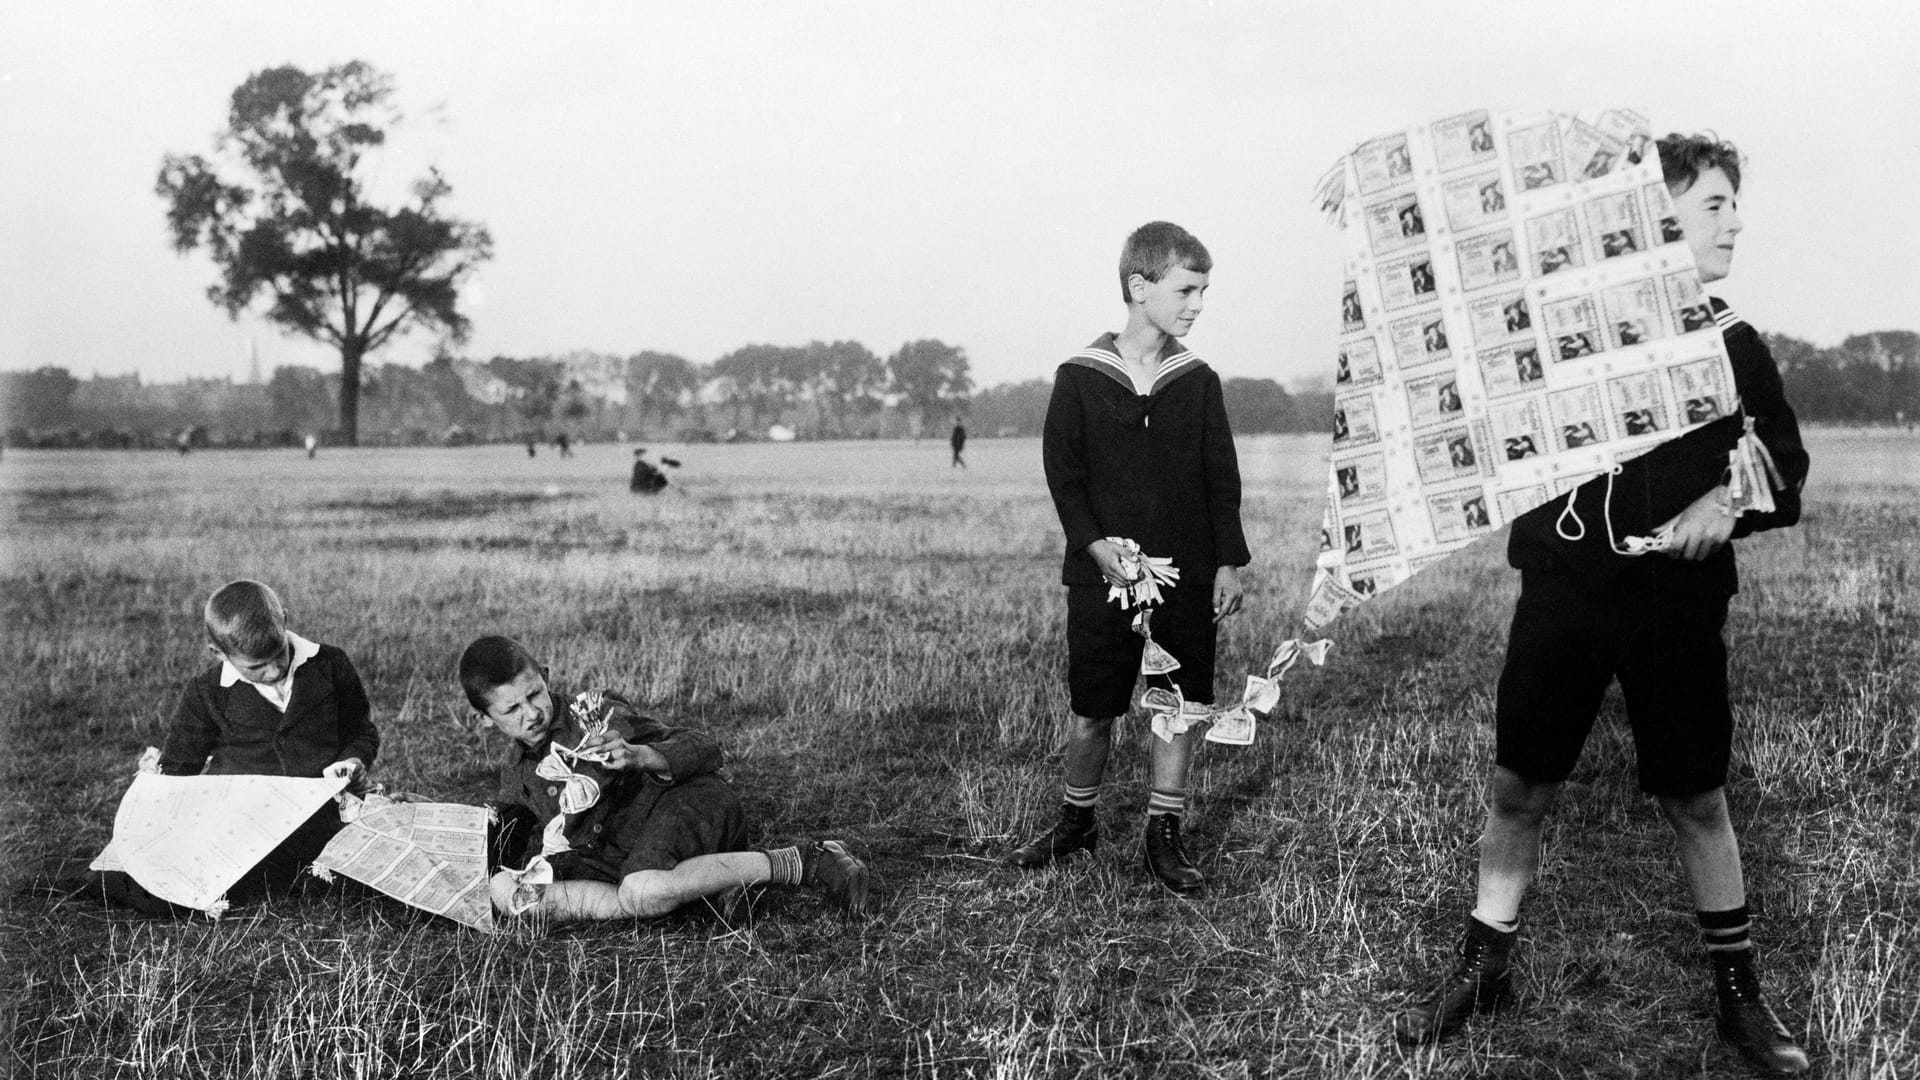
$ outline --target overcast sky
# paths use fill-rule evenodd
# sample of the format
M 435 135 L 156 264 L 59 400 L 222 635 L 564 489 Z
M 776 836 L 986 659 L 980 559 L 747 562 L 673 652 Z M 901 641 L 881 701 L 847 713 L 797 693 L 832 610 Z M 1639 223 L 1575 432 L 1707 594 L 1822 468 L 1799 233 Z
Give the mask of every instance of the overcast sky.
M 490 3 L 15 3 L 0 12 L 0 370 L 59 365 L 81 376 L 138 372 L 149 381 L 247 374 L 251 347 L 266 372 L 283 363 L 336 367 L 337 356 L 249 316 L 233 322 L 204 299 L 212 264 L 171 251 L 153 181 L 165 153 L 210 151 L 233 88 L 255 70 L 288 63 L 312 70 L 358 57 L 393 74 L 407 119 L 381 164 L 381 184 L 397 187 L 436 163 L 455 185 L 450 210 L 488 225 L 496 250 L 470 297 L 472 357 L 663 350 L 703 363 L 743 344 L 855 338 L 881 355 L 928 336 L 966 348 L 978 385 L 1047 376 L 1062 357 L 1122 320 L 1115 266 L 1123 234 L 1148 219 L 1174 219 L 1200 235 L 1217 260 L 1207 310 L 1187 341 L 1227 376 L 1312 377 L 1331 368 L 1340 270 L 1337 238 L 1308 200 L 1316 179 L 1350 146 L 1376 133 L 1471 108 L 1634 106 L 1650 114 L 1656 131 L 1712 128 L 1748 153 L 1744 237 L 1723 294 L 1760 327 L 1832 344 L 1851 331 L 1920 327 L 1920 19 L 1911 3 L 1660 2 L 1076 2 Z M 417 332 L 373 359 L 421 363 L 434 341 Z

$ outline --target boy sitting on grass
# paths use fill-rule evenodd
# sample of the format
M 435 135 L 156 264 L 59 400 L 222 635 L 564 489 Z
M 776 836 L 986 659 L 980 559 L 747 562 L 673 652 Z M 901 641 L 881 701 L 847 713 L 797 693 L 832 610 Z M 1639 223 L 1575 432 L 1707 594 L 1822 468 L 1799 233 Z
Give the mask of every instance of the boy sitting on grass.
M 355 790 L 363 788 L 381 739 L 370 718 L 370 702 L 353 664 L 341 649 L 309 640 L 288 630 L 286 610 L 276 592 L 263 583 L 243 579 L 228 583 L 208 598 L 203 611 L 208 651 L 219 661 L 186 683 L 158 759 L 159 771 L 167 775 L 256 775 L 298 777 L 346 776 Z M 228 892 L 237 898 L 287 891 L 341 826 L 337 804 L 326 803 Z M 101 882 L 108 899 L 155 913 L 179 914 L 186 911 L 151 895 L 123 872 L 109 871 Z
M 501 769 L 491 861 L 502 868 L 491 879 L 494 909 L 502 915 L 535 915 L 554 922 L 662 917 L 691 902 L 752 885 L 800 885 L 817 889 L 851 915 L 868 912 L 868 869 L 838 841 L 804 841 L 785 847 L 747 850 L 745 813 L 733 788 L 719 773 L 722 750 L 704 733 L 660 724 L 608 690 L 590 690 L 565 703 L 549 689 L 546 670 L 520 642 L 491 635 L 471 642 L 459 659 L 458 678 L 468 701 L 484 722 L 514 741 L 514 753 Z

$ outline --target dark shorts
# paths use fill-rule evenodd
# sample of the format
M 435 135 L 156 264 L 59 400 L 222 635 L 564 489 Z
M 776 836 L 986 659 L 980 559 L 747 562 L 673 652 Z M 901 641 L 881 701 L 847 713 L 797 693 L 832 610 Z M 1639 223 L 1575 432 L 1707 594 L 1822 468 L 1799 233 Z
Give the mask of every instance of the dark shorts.
M 330 840 L 343 828 L 337 804 L 329 800 L 244 876 L 229 892 L 229 897 L 236 900 L 261 895 L 274 895 L 288 890 L 298 884 Z
M 1633 585 L 1599 595 L 1580 590 L 1569 577 L 1528 572 L 1515 611 L 1497 699 L 1497 763 L 1530 782 L 1561 782 L 1570 775 L 1594 722 L 1606 687 L 1617 677 L 1625 701 L 1635 745 L 1640 789 L 1655 796 L 1685 797 L 1713 790 L 1725 784 L 1733 725 L 1727 696 L 1726 655 L 1722 634 L 1728 598 Z
M 1145 642 L 1130 626 L 1138 608 L 1125 608 L 1108 598 L 1108 586 L 1068 585 L 1068 677 L 1071 711 L 1080 716 L 1099 719 L 1121 716 L 1129 711 Z M 1215 661 L 1215 627 L 1212 616 L 1212 579 L 1195 588 L 1183 577 L 1172 589 L 1163 590 L 1164 601 L 1153 609 L 1151 625 L 1154 640 L 1182 664 L 1168 676 L 1153 676 L 1148 685 L 1177 685 L 1185 701 L 1212 704 Z
M 557 878 L 618 883 L 627 875 L 644 870 L 666 870 L 694 856 L 746 849 L 746 820 L 740 800 L 730 784 L 719 775 L 705 774 L 671 786 L 646 811 L 612 816 L 609 838 L 597 849 L 566 853 L 552 859 Z

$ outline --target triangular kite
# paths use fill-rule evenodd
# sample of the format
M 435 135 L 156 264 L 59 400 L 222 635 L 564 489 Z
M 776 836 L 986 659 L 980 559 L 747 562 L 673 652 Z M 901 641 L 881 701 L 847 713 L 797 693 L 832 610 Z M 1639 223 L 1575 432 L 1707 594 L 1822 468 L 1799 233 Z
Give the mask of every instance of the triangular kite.
M 123 870 L 155 897 L 218 917 L 226 909 L 225 892 L 349 783 L 347 776 L 311 779 L 252 775 L 174 776 L 142 771 L 135 776 L 116 813 L 112 840 L 91 865 L 94 870 Z

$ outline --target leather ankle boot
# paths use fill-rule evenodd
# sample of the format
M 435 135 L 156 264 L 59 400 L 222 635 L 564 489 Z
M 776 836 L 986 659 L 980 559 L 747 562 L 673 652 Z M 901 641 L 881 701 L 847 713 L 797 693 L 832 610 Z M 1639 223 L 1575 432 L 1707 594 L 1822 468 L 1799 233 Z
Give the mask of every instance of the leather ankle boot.
M 1510 1002 L 1511 992 L 1507 962 L 1517 931 L 1501 932 L 1471 917 L 1460 950 L 1460 959 L 1451 973 L 1428 997 L 1408 1007 L 1394 1019 L 1396 1040 L 1407 1045 L 1429 1044 L 1448 1038 L 1462 1029 L 1473 1014 L 1500 1011 Z
M 1722 1039 L 1733 1046 L 1752 1068 L 1764 1075 L 1789 1076 L 1805 1073 L 1811 1068 L 1808 1056 L 1763 998 L 1758 978 L 1749 961 L 1743 960 L 1716 966 L 1716 987 L 1719 1004 L 1717 1030 Z
M 1192 862 L 1184 851 L 1181 843 L 1179 814 L 1156 814 L 1147 816 L 1144 852 L 1144 862 L 1148 870 L 1165 886 L 1176 893 L 1191 894 L 1203 891 L 1206 877 Z
M 1080 851 L 1092 852 L 1097 848 L 1098 830 L 1095 807 L 1063 803 L 1060 820 L 1049 830 L 1008 854 L 1005 859 L 1011 865 L 1026 869 L 1046 867 Z

